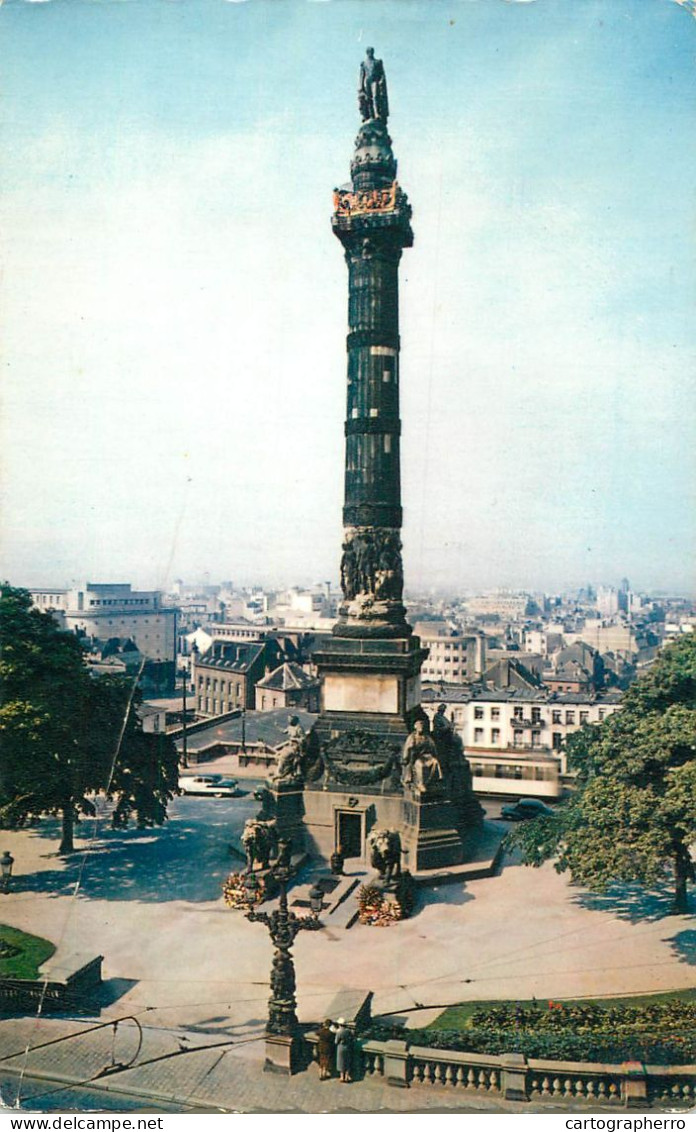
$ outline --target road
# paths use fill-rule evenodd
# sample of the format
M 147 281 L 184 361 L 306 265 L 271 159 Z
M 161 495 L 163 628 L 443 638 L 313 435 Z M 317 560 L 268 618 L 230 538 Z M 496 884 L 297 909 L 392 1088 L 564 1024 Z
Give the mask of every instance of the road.
M 194 1107 L 180 1104 L 169 1105 L 146 1098 L 139 1099 L 129 1095 L 69 1085 L 57 1081 L 41 1080 L 27 1076 L 21 1078 L 4 1072 L 0 1077 L 0 1113 L 9 1109 L 21 1112 L 73 1112 L 156 1113 L 173 1114 L 200 1111 Z

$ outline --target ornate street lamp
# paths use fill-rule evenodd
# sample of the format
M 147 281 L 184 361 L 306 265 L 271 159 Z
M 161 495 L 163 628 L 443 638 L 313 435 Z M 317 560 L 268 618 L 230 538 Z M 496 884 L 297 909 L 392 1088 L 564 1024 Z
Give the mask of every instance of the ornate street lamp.
M 3 893 L 9 892 L 10 882 L 14 861 L 14 859 L 9 850 L 5 850 L 0 857 L 0 887 Z
M 322 905 L 322 891 L 315 885 L 310 894 L 311 916 L 298 917 L 288 909 L 287 884 L 290 878 L 289 857 L 290 844 L 282 842 L 279 860 L 270 870 L 279 888 L 278 908 L 269 913 L 255 911 L 253 907 L 258 889 L 258 882 L 253 872 L 246 873 L 245 886 L 249 907 L 246 917 L 250 922 L 261 922 L 268 928 L 274 949 L 270 980 L 271 991 L 266 1029 L 266 1067 L 292 1074 L 298 1065 L 299 1040 L 295 993 L 296 981 L 291 949 L 298 933 L 303 930 L 317 931 L 323 926 L 317 917 Z

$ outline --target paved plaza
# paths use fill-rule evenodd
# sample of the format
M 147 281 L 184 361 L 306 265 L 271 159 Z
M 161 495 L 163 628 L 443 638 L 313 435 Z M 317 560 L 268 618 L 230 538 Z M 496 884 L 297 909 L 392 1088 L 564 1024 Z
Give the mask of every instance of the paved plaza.
M 48 818 L 31 830 L 4 833 L 3 842 L 17 859 L 11 893 L 2 897 L 1 921 L 53 940 L 62 956 L 78 953 L 104 954 L 105 1002 L 101 1020 L 136 1015 L 153 1040 L 158 1034 L 175 1050 L 179 1043 L 234 1042 L 234 1063 L 249 1061 L 260 1073 L 272 946 L 266 931 L 222 904 L 221 883 L 236 863 L 229 851 L 230 837 L 257 808 L 251 792 L 239 799 L 176 799 L 171 808 L 171 820 L 159 831 L 111 831 L 106 808 L 99 818 L 79 824 L 78 851 L 67 860 L 57 855 L 57 822 Z M 412 1026 L 431 1022 L 445 1005 L 466 999 L 601 996 L 696 987 L 696 935 L 693 918 L 668 916 L 669 894 L 646 896 L 629 890 L 601 898 L 572 887 L 549 866 L 534 871 L 507 859 L 499 876 L 422 891 L 414 918 L 389 928 L 332 928 L 299 935 L 295 946 L 299 1015 L 304 1023 L 321 1019 L 339 987 L 372 989 L 375 1014 L 388 1014 Z M 33 1044 L 59 1021 L 43 1019 L 40 1023 L 13 1020 L 0 1024 L 2 1051 L 7 1054 L 16 1033 Z

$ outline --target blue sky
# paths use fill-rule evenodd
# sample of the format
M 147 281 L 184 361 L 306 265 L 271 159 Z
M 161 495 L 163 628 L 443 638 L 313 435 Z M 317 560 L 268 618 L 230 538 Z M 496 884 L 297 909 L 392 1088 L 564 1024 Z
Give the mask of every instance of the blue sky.
M 5 71 L 0 123 L 6 161 L 1 203 L 4 253 L 4 572 L 17 584 L 56 584 L 80 577 L 164 586 L 177 576 L 285 582 L 335 578 L 340 554 L 345 378 L 346 278 L 341 249 L 330 233 L 331 189 L 346 180 L 358 118 L 355 95 L 358 64 L 368 44 L 386 61 L 398 175 L 413 204 L 416 242 L 401 267 L 403 466 L 407 586 L 556 588 L 628 577 L 637 588 L 692 589 L 694 552 L 694 240 L 696 19 L 676 0 L 327 0 L 44 0 L 7 0 L 0 11 Z

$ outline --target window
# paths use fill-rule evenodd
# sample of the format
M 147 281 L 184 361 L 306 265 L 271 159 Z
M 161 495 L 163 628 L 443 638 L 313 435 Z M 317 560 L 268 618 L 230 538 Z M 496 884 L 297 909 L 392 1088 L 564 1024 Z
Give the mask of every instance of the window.
M 523 720 L 523 706 L 516 706 L 513 710 L 513 718 L 516 720 Z
M 541 711 L 540 707 L 536 706 L 532 708 L 531 718 L 533 723 L 539 723 L 541 720 Z
M 560 710 L 552 710 L 552 724 L 562 724 L 562 714 Z
M 491 707 L 491 720 L 500 720 L 500 708 L 496 707 Z
M 604 721 L 606 714 L 605 710 L 603 709 L 599 709 L 598 714 L 598 719 L 600 722 Z
M 480 720 L 484 718 L 484 709 L 480 706 L 476 706 L 474 709 L 474 717 L 476 720 Z
M 580 711 L 579 718 L 581 725 L 589 723 L 589 711 Z
M 483 728 L 475 728 L 474 733 L 474 742 L 479 743 L 483 742 L 483 738 L 484 734 Z
M 513 737 L 514 746 L 521 746 L 523 738 L 523 732 L 519 730 L 515 730 L 513 734 L 514 738 Z
M 491 731 L 491 740 L 493 744 L 498 744 L 500 741 L 500 737 L 501 733 L 499 728 L 493 728 Z
M 575 711 L 566 711 L 566 715 L 565 720 L 566 724 L 575 725 Z
M 560 750 L 562 745 L 562 734 L 555 731 L 552 735 L 552 746 L 554 750 Z
M 532 730 L 532 745 L 535 747 L 540 746 L 541 740 L 541 732 L 537 730 Z

